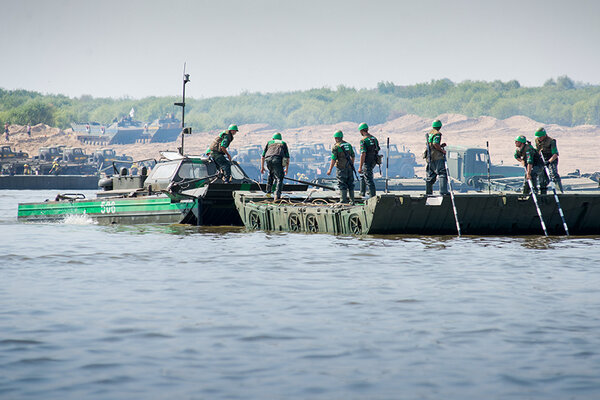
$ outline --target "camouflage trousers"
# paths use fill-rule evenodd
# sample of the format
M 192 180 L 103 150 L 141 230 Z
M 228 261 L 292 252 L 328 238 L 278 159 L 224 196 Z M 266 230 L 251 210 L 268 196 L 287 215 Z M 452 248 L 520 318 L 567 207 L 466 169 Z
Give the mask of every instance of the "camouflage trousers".
M 348 168 L 337 169 L 336 173 L 336 177 L 338 182 L 338 188 L 342 190 L 354 190 L 354 178 L 352 169 L 348 167 Z
M 447 171 L 445 167 L 445 162 L 443 158 L 439 160 L 433 160 L 427 164 L 426 170 L 427 176 L 426 181 L 431 182 L 432 186 L 436 181 L 438 176 L 441 178 L 447 177 Z
M 548 168 L 550 172 L 551 176 L 549 177 L 544 168 L 543 172 L 540 177 L 540 186 L 545 188 L 549 185 L 551 181 L 555 182 L 556 186 L 561 192 L 563 191 L 561 179 L 560 175 L 558 173 L 558 159 L 548 164 Z
M 229 182 L 231 175 L 231 163 L 225 155 L 221 153 L 212 152 L 210 155 L 219 169 L 223 172 L 223 179 L 225 182 Z
M 439 160 L 433 160 L 427 164 L 426 171 L 427 175 L 426 180 L 426 194 L 430 196 L 433 192 L 433 185 L 439 176 L 440 183 L 439 181 L 440 193 L 441 195 L 445 195 L 449 194 L 448 189 L 448 175 L 444 158 Z
M 280 198 L 283 186 L 284 170 L 282 162 L 282 157 L 276 156 L 266 157 L 265 161 L 269 172 L 267 184 L 267 193 L 271 193 L 273 185 L 276 181 L 275 197 Z
M 376 194 L 376 189 L 373 175 L 373 171 L 376 164 L 371 164 L 365 163 L 362 168 L 362 172 L 360 175 L 360 192 L 361 196 L 365 196 L 367 187 L 368 185 L 369 191 L 369 197 L 374 197 Z
M 546 176 L 542 166 L 533 166 L 531 173 L 531 180 L 535 191 L 538 192 L 538 181 L 540 184 L 539 191 L 542 195 L 547 193 L 547 182 L 542 178 Z M 527 179 L 525 179 L 523 186 L 523 194 L 529 194 L 531 191 Z

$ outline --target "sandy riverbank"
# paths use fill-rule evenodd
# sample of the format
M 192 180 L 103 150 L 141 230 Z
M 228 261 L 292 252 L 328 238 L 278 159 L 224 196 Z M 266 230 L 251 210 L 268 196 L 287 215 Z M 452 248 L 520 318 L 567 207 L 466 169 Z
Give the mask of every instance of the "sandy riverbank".
M 578 169 L 582 172 L 591 172 L 600 171 L 600 162 L 595 153 L 588 149 L 600 138 L 600 126 L 586 125 L 571 127 L 565 127 L 557 125 L 545 125 L 523 116 L 516 116 L 502 120 L 491 117 L 470 118 L 455 114 L 443 114 L 438 117 L 444 124 L 442 130 L 444 142 L 450 145 L 484 148 L 489 141 L 492 162 L 496 164 L 516 165 L 513 155 L 514 151 L 514 138 L 519 135 L 523 135 L 532 140 L 537 127 L 544 126 L 551 137 L 557 139 L 560 155 L 560 169 L 563 174 Z M 70 129 L 64 131 L 41 124 L 32 127 L 32 137 L 27 136 L 25 127 L 12 124 L 8 143 L 2 136 L 1 143 L 10 145 L 14 149 L 25 151 L 32 155 L 36 155 L 40 147 L 64 145 L 71 147 L 82 147 L 88 154 L 100 147 L 79 142 Z M 383 124 L 371 126 L 370 132 L 378 138 L 383 147 L 388 136 L 391 142 L 414 152 L 419 160 L 424 147 L 424 135 L 429 129 L 432 119 L 411 115 L 406 115 Z M 340 128 L 345 134 L 345 139 L 357 148 L 360 138 L 357 128 L 358 124 L 351 122 L 341 122 L 336 124 L 328 125 L 307 126 L 299 128 L 279 130 L 290 147 L 300 143 L 324 143 L 328 149 L 333 141 L 332 134 Z M 252 144 L 264 144 L 277 129 L 262 123 L 250 125 L 239 125 L 240 130 L 231 146 L 237 148 Z M 117 152 L 131 155 L 135 159 L 158 158 L 161 150 L 176 150 L 180 141 L 167 143 L 111 145 Z M 185 139 L 186 152 L 192 154 L 203 153 L 208 144 L 218 132 L 196 132 Z M 416 173 L 422 172 L 419 168 Z

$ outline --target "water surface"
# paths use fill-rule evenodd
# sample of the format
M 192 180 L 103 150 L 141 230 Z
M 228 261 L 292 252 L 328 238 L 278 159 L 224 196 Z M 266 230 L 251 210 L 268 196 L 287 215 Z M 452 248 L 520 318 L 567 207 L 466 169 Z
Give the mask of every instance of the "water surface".
M 0 399 L 113 399 L 117 398 L 182 399 L 594 399 L 600 398 L 600 304 L 599 241 L 598 237 L 560 238 L 528 237 L 358 237 L 252 232 L 237 228 L 201 228 L 181 226 L 97 226 L 79 218 L 61 224 L 24 224 L 16 222 L 16 203 L 55 197 L 55 191 L 0 191 Z

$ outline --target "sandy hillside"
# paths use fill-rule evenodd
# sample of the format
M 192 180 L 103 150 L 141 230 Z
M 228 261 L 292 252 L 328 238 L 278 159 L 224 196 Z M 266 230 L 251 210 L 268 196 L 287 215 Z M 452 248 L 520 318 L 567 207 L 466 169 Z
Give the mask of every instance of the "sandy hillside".
M 534 139 L 533 132 L 542 124 L 524 116 L 514 116 L 504 120 L 488 117 L 471 118 L 456 114 L 443 114 L 438 117 L 444 124 L 442 130 L 444 142 L 450 145 L 485 148 L 488 140 L 492 162 L 496 164 L 516 165 L 513 155 L 514 151 L 514 138 L 519 135 L 524 135 L 529 139 Z M 586 151 L 600 136 L 600 126 L 588 125 L 565 127 L 551 124 L 544 125 L 549 135 L 557 139 L 560 155 L 560 169 L 563 174 L 578 169 L 582 172 L 591 172 L 600 171 L 600 163 L 594 152 Z M 413 115 L 405 115 L 394 120 L 371 126 L 370 132 L 377 137 L 383 148 L 388 137 L 390 142 L 415 153 L 419 160 L 424 147 L 425 133 L 429 131 L 432 120 Z M 36 155 L 40 147 L 63 145 L 83 148 L 89 153 L 100 146 L 85 145 L 78 141 L 70 129 L 65 131 L 40 124 L 32 127 L 32 138 L 28 137 L 24 126 L 12 125 L 9 129 L 10 135 L 8 143 L 2 136 L 0 143 L 10 145 L 15 149 L 26 151 L 31 155 Z M 345 139 L 357 147 L 360 139 L 357 129 L 358 124 L 351 122 L 341 122 L 333 125 L 321 125 L 282 130 L 284 140 L 292 147 L 299 143 L 324 143 L 328 148 L 333 141 L 332 134 L 340 128 L 345 134 Z M 231 146 L 235 149 L 246 145 L 257 144 L 264 145 L 277 129 L 266 124 L 240 125 L 240 130 Z M 118 145 L 109 146 L 119 153 L 131 155 L 135 159 L 158 158 L 161 150 L 176 150 L 180 142 L 169 143 Z M 202 153 L 218 131 L 196 132 L 185 139 L 186 153 L 197 154 Z

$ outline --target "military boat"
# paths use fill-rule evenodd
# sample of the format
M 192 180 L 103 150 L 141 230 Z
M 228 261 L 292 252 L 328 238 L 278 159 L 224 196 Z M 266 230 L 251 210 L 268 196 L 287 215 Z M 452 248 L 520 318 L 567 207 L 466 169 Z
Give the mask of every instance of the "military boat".
M 450 196 L 426 196 L 419 192 L 411 191 L 380 194 L 355 205 L 340 204 L 336 193 L 329 191 L 311 191 L 303 193 L 287 193 L 282 201 L 274 202 L 259 193 L 238 191 L 234 193 L 235 204 L 246 227 L 253 230 L 301 232 L 362 235 L 367 234 L 395 234 L 450 235 L 457 234 L 457 226 Z M 535 235 L 544 234 L 532 196 L 512 193 L 492 193 L 470 192 L 455 194 L 456 208 L 462 234 L 471 235 Z M 570 233 L 577 235 L 600 235 L 600 192 L 571 192 L 560 196 L 560 201 Z M 538 196 L 537 199 L 548 233 L 552 235 L 564 235 L 565 231 L 554 197 L 550 195 Z
M 104 190 L 97 193 L 96 198 L 87 199 L 83 194 L 73 193 L 58 194 L 55 199 L 37 203 L 21 203 L 18 207 L 18 220 L 25 222 L 57 222 L 74 215 L 86 216 L 100 224 L 176 223 L 196 225 L 243 225 L 233 202 L 232 191 L 260 190 L 260 185 L 252 181 L 235 162 L 232 166 L 232 181 L 226 183 L 222 182 L 221 175 L 212 159 L 202 156 L 184 156 L 174 152 L 162 152 L 164 158 L 148 173 L 142 168 L 141 175 L 130 176 L 126 168 L 122 168 L 119 175 L 101 180 L 99 184 Z M 305 190 L 307 185 L 286 185 L 288 190 Z

